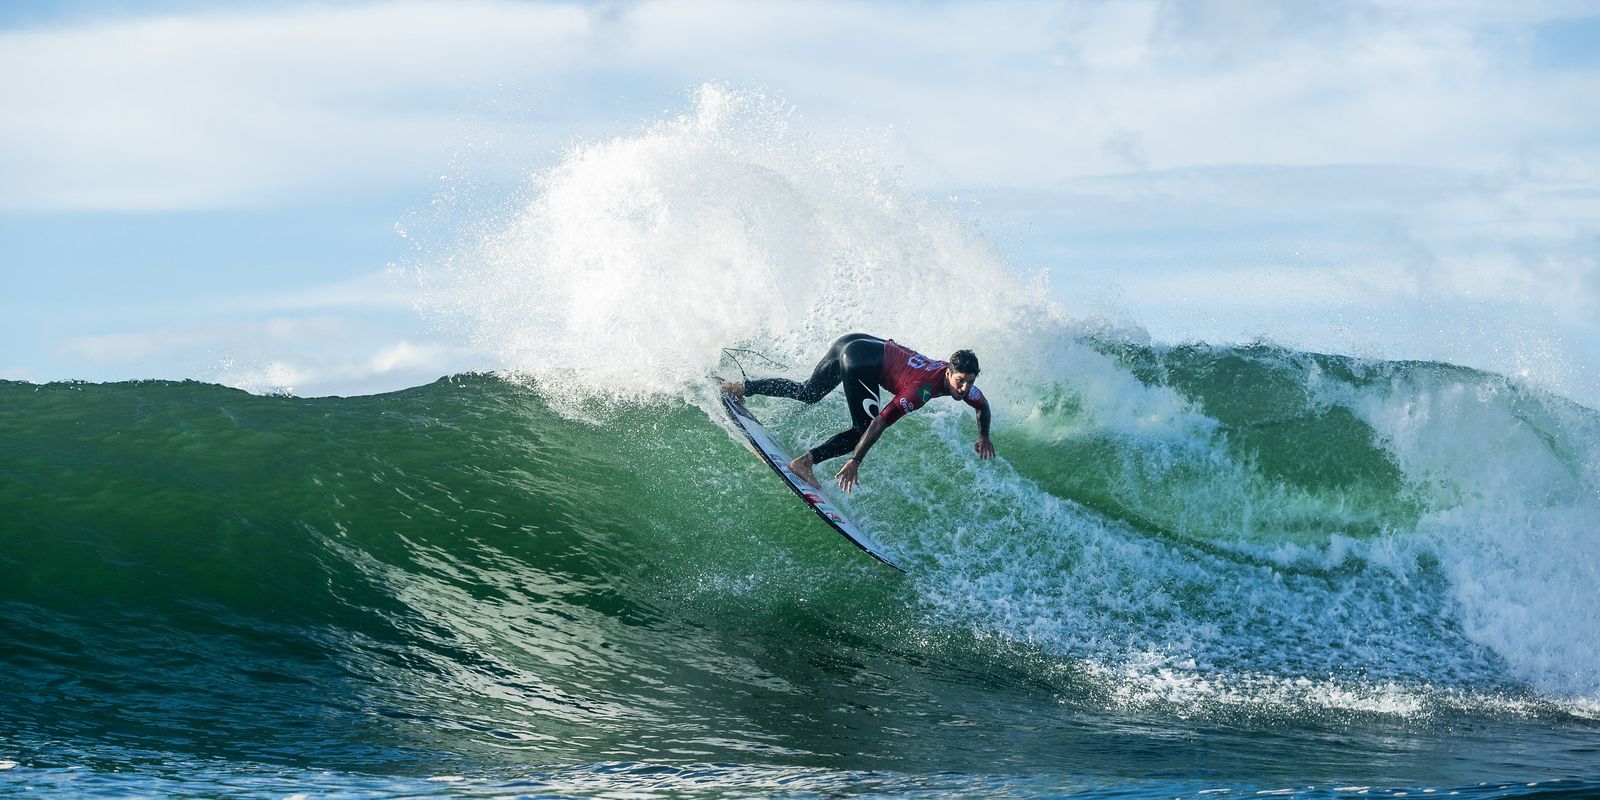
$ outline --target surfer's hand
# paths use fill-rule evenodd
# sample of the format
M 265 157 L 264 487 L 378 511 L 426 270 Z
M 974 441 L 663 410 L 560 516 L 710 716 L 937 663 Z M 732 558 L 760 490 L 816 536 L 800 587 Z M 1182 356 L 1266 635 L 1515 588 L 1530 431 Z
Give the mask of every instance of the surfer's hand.
M 982 460 L 992 459 L 995 455 L 994 447 L 987 436 L 980 436 L 975 444 L 974 448 Z
M 860 463 L 854 458 L 850 458 L 843 466 L 836 475 L 840 487 L 848 493 L 858 484 L 857 471 Z
M 723 381 L 721 388 L 723 393 L 731 396 L 736 399 L 742 400 L 744 397 L 744 387 L 743 382 Z

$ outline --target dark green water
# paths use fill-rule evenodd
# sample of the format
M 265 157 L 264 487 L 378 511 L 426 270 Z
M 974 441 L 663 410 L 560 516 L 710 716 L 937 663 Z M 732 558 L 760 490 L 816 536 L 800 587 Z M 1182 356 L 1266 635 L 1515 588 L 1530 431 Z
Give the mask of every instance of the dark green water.
M 1594 577 L 1600 522 L 1594 413 L 1489 376 L 1439 365 L 1364 363 L 1264 349 L 1106 347 L 1104 358 L 1134 378 L 1111 405 L 1063 383 L 1039 386 L 995 437 L 1003 460 L 985 465 L 970 457 L 971 414 L 931 410 L 896 426 L 863 474 L 867 489 L 844 503 L 912 570 L 904 577 L 867 559 L 815 520 L 713 418 L 696 396 L 604 410 L 602 425 L 562 418 L 534 390 L 487 376 L 462 376 L 393 394 L 354 398 L 262 397 L 204 383 L 0 384 L 0 792 L 155 796 L 686 795 L 789 794 L 1203 796 L 1289 789 L 1302 796 L 1421 794 L 1579 796 L 1600 791 L 1600 686 Z M 832 429 L 844 410 L 760 401 L 780 438 L 807 442 Z M 1150 415 L 1151 397 L 1168 398 L 1179 411 Z M 1506 464 L 1481 469 L 1484 447 Z

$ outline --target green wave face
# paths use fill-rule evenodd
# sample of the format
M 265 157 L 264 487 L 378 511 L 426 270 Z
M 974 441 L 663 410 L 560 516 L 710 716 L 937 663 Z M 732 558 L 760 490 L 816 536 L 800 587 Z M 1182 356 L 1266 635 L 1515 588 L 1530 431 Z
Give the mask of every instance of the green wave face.
M 1018 468 L 1050 491 L 1155 533 L 1206 542 L 1232 542 L 1324 544 L 1337 535 L 1368 539 L 1390 531 L 1413 529 L 1427 506 L 1378 431 L 1341 395 L 1370 393 L 1384 381 L 1382 365 L 1359 365 L 1350 359 L 1288 353 L 1263 346 L 1229 349 L 1198 346 L 1155 348 L 1106 343 L 1098 346 L 1146 386 L 1168 389 L 1204 422 L 1176 438 L 1123 427 L 1098 429 L 1078 392 L 1068 386 L 1049 391 L 1016 433 L 1011 451 Z
M 264 397 L 196 383 L 5 385 L 4 570 L 0 598 L 13 641 L 4 659 L 21 679 L 0 690 L 9 721 L 37 732 L 94 731 L 134 747 L 265 758 L 312 744 L 331 764 L 407 760 L 415 749 L 450 755 L 510 747 L 538 763 L 584 763 L 688 751 L 726 758 L 766 736 L 750 708 L 813 706 L 764 659 L 794 658 L 786 667 L 845 684 L 840 660 L 859 647 L 860 625 L 889 626 L 877 611 L 905 590 L 837 537 L 820 535 L 812 518 L 699 409 L 685 406 L 633 410 L 604 427 L 569 421 L 548 411 L 535 393 L 489 378 L 466 377 L 381 397 L 316 400 Z
M 1534 716 L 1583 714 L 1600 688 L 1591 629 L 1515 625 L 1531 609 L 1559 623 L 1582 619 L 1594 606 L 1580 566 L 1593 552 L 1597 426 L 1594 413 L 1480 373 L 1434 364 L 1368 363 L 1266 348 L 1152 347 L 1093 341 L 1082 350 L 1117 380 L 1063 374 L 1007 384 L 994 463 L 972 456 L 973 418 L 957 403 L 936 404 L 892 427 L 863 470 L 864 489 L 841 502 L 912 570 L 905 578 L 873 562 L 814 519 L 720 423 L 708 396 L 596 407 L 598 423 L 556 414 L 542 392 L 489 376 L 460 376 L 396 394 L 356 398 L 261 397 L 202 383 L 0 384 L 0 618 L 7 641 L 0 699 L 15 742 L 90 742 L 112 764 L 144 752 L 296 763 L 327 768 L 399 769 L 421 757 L 437 768 L 623 762 L 781 763 L 853 770 L 1103 769 L 1092 742 L 1140 735 L 1131 719 L 1176 720 L 1196 731 L 1312 718 L 1398 720 L 1514 707 Z M 796 448 L 830 434 L 846 416 L 836 397 L 813 407 L 759 397 L 751 406 Z M 1207 747 L 1216 763 L 1254 763 L 1256 740 L 1216 738 Z M 1140 770 L 1193 757 L 1181 749 L 1139 761 Z

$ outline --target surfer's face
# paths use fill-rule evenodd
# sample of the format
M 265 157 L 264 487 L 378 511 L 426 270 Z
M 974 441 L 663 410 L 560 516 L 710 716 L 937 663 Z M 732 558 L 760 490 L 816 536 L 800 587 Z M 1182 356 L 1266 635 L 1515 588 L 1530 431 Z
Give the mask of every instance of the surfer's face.
M 977 374 L 951 371 L 948 375 L 947 381 L 952 395 L 956 397 L 965 397 L 975 382 Z

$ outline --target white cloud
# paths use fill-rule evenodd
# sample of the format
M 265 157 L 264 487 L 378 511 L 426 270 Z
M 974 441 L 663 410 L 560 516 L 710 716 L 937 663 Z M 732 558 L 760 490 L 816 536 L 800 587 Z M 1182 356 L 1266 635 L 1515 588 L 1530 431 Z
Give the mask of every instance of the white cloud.
M 1402 270 L 1391 267 L 1374 266 L 1300 270 L 1280 268 L 1215 268 L 1203 271 L 1186 270 L 1170 273 L 1147 274 L 1124 282 L 1125 290 L 1136 296 L 1171 298 L 1172 302 L 1210 310 L 1235 312 L 1239 309 L 1269 308 L 1282 312 L 1293 312 L 1300 309 L 1353 305 L 1372 302 L 1378 298 L 1398 299 L 1416 297 L 1419 284 Z
M 461 93 L 483 90 L 509 75 L 549 75 L 565 69 L 588 33 L 589 15 L 576 7 L 495 3 L 390 3 L 349 8 L 299 7 L 276 11 L 154 18 L 58 29 L 31 29 L 0 34 L 0 109 L 0 172 L 0 208 L 192 208 L 253 202 L 280 193 L 356 181 L 416 179 L 469 136 L 459 113 Z
M 1097 276 L 1102 280 L 1115 281 L 1124 291 L 1136 297 L 1165 298 L 1164 303 L 1237 315 L 1242 311 L 1295 315 L 1310 310 L 1429 302 L 1457 306 L 1481 301 L 1543 309 L 1579 320 L 1600 319 L 1600 298 L 1582 282 L 1595 276 L 1597 269 L 1593 258 L 1580 265 L 1519 259 L 1503 254 L 1452 257 L 1448 268 L 1422 272 L 1403 262 L 1395 261 L 1296 268 L 1292 266 L 1211 266 L 1207 268 L 1144 272 L 1128 277 Z
M 357 275 L 329 283 L 280 292 L 235 298 L 215 306 L 212 310 L 230 313 L 309 313 L 336 310 L 411 310 L 417 307 L 418 295 L 414 280 L 405 276 L 397 269 L 386 269 Z
M 0 368 L 0 380 L 5 380 L 38 383 L 36 371 L 30 367 L 18 366 L 9 366 L 11 367 Z
M 58 349 L 64 354 L 97 365 L 135 364 L 140 362 L 213 347 L 244 346 L 267 347 L 288 342 L 337 340 L 350 334 L 354 325 L 339 317 L 322 316 L 298 319 L 282 318 L 256 322 L 234 322 L 192 325 L 155 330 L 81 336 L 65 340 Z
M 1390 163 L 1479 168 L 1502 165 L 1530 146 L 1560 154 L 1572 141 L 1593 141 L 1600 123 L 1573 110 L 1600 93 L 1595 71 L 1535 72 L 1524 59 L 1533 25 L 1574 12 L 1572 4 L 1456 4 L 1428 14 L 1369 4 L 1101 3 L 1064 7 L 1032 3 L 908 6 L 826 2 L 733 3 L 665 0 L 617 5 L 480 2 L 387 2 L 345 7 L 313 5 L 9 31 L 0 39 L 0 154 L 0 208 L 189 208 L 248 203 L 312 189 L 418 181 L 474 138 L 552 133 L 546 151 L 578 133 L 658 114 L 661 102 L 706 79 L 786 91 L 812 118 L 849 126 L 896 127 L 934 180 L 968 185 L 1026 187 L 1127 168 L 1130 162 L 1166 169 L 1212 164 Z
M 302 352 L 292 357 L 261 360 L 224 359 L 210 378 L 219 383 L 257 393 L 282 392 L 305 396 L 332 394 L 368 394 L 422 384 L 461 370 L 463 352 L 447 346 L 401 341 L 377 347 L 376 351 Z
M 80 372 L 53 376 L 113 380 L 135 378 L 181 378 L 194 376 L 255 392 L 288 391 L 304 396 L 327 394 L 361 394 L 398 389 L 430 382 L 440 377 L 481 366 L 466 349 L 435 342 L 415 341 L 405 332 L 385 323 L 326 314 L 303 317 L 279 317 L 261 320 L 181 325 L 166 328 L 77 337 L 64 342 L 57 350 Z

